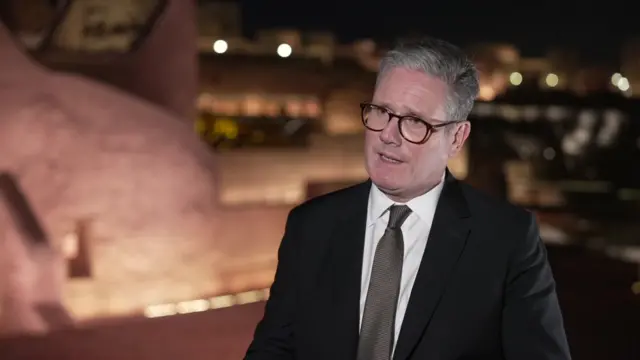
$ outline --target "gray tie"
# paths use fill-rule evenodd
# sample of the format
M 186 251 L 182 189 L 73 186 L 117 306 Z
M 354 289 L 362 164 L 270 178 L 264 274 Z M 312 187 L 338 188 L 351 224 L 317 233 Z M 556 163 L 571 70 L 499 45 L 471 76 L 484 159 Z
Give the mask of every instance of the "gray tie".
M 393 347 L 396 309 L 399 294 L 404 252 L 404 244 L 402 232 L 400 227 L 412 211 L 406 206 L 392 205 L 389 210 L 389 223 L 376 248 L 366 300 L 360 333 L 357 360 L 389 360 L 391 356 Z

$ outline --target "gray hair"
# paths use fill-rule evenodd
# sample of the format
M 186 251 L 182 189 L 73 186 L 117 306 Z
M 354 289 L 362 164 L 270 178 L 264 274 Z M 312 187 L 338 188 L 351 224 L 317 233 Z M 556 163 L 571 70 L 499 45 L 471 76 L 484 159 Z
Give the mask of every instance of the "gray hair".
M 445 41 L 429 37 L 416 40 L 404 41 L 385 54 L 381 61 L 376 86 L 387 72 L 395 68 L 404 68 L 419 71 L 438 78 L 449 86 L 449 92 L 445 111 L 451 120 L 466 120 L 471 111 L 479 91 L 478 71 L 473 63 L 460 48 Z

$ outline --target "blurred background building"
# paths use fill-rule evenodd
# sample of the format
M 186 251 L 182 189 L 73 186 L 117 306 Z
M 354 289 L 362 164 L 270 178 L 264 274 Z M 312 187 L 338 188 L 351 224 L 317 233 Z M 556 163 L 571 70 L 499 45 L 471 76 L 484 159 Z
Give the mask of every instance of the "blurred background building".
M 105 85 L 124 96 L 160 108 L 192 129 L 194 140 L 205 142 L 216 161 L 216 250 L 188 260 L 174 258 L 163 267 L 179 269 L 189 260 L 196 269 L 208 269 L 178 283 L 160 280 L 168 274 L 154 273 L 156 282 L 128 279 L 124 270 L 118 278 L 91 273 L 92 264 L 117 267 L 132 254 L 114 255 L 91 251 L 91 242 L 127 240 L 92 239 L 84 222 L 62 240 L 68 275 L 62 286 L 62 302 L 76 326 L 90 327 L 112 322 L 125 324 L 99 330 L 102 337 L 117 337 L 116 332 L 149 334 L 158 329 L 197 329 L 193 339 L 178 339 L 177 349 L 200 348 L 194 359 L 217 352 L 236 359 L 259 314 L 276 265 L 276 252 L 288 209 L 308 198 L 367 179 L 363 166 L 363 132 L 358 104 L 371 96 L 380 57 L 389 46 L 389 41 L 369 39 L 342 42 L 335 33 L 284 28 L 260 29 L 250 36 L 246 35 L 242 6 L 234 1 L 198 2 L 198 6 L 179 4 L 177 0 L 82 0 L 70 1 L 12 0 L 12 32 L 35 60 L 50 70 L 76 75 Z M 576 359 L 631 359 L 640 342 L 640 304 L 632 289 L 640 274 L 640 226 L 640 168 L 634 165 L 640 154 L 640 101 L 640 43 L 631 37 L 619 50 L 619 61 L 593 63 L 578 52 L 564 47 L 549 47 L 546 56 L 531 57 L 510 43 L 488 42 L 469 44 L 466 48 L 481 72 L 481 93 L 472 115 L 473 133 L 464 152 L 449 165 L 454 175 L 491 193 L 536 211 L 558 282 L 559 291 L 567 317 L 569 337 Z M 60 351 L 56 344 L 73 344 L 74 336 L 54 332 L 45 340 L 22 339 L 0 345 L 15 357 Z M 149 289 L 153 295 L 143 299 L 137 292 L 123 293 L 119 285 Z M 174 246 L 204 248 L 173 241 L 157 248 L 158 254 L 171 252 Z M 152 254 L 144 266 L 154 267 L 153 259 L 166 259 Z M 85 349 L 100 349 L 100 341 L 94 340 Z M 161 317 L 152 326 L 140 319 Z M 242 224 L 250 217 L 252 230 Z

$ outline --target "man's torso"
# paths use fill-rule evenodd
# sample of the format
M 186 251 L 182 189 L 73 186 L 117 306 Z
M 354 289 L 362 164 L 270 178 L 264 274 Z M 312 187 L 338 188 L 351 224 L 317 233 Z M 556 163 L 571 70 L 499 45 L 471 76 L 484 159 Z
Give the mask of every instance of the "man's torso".
M 443 190 L 424 250 L 421 259 L 407 303 L 396 349 L 395 359 L 418 358 L 442 359 L 487 358 L 499 358 L 501 349 L 501 315 L 504 281 L 508 267 L 508 255 L 513 247 L 510 240 L 521 236 L 530 214 L 511 206 L 495 201 L 454 180 Z M 299 213 L 296 238 L 305 240 L 297 248 L 297 303 L 295 328 L 297 357 L 304 359 L 354 359 L 357 346 L 362 296 L 368 264 L 365 254 L 366 250 L 367 208 L 370 183 L 365 183 L 311 201 L 295 210 Z M 407 280 L 404 291 L 411 287 Z

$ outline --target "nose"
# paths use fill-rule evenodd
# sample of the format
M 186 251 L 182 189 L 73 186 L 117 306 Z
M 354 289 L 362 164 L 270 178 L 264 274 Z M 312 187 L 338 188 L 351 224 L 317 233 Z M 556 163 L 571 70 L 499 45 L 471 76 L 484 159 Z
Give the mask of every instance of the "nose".
M 400 145 L 402 141 L 401 135 L 399 131 L 398 120 L 397 118 L 393 118 L 388 122 L 383 130 L 379 134 L 380 139 L 384 144 Z

